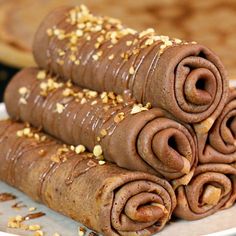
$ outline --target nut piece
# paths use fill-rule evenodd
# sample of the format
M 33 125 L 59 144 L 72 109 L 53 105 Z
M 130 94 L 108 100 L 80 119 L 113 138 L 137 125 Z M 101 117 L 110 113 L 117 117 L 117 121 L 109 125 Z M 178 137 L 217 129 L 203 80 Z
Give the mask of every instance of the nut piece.
M 104 165 L 106 162 L 104 160 L 100 160 L 98 161 L 99 165 Z
M 101 156 L 103 152 L 102 149 L 101 145 L 96 145 L 93 150 L 93 153 L 95 157 L 97 157 Z
M 75 151 L 77 155 L 78 154 L 85 152 L 86 149 L 85 146 L 81 145 L 79 145 L 75 147 Z
M 84 236 L 86 232 L 86 229 L 82 227 L 79 227 L 78 230 L 78 235 L 80 236 Z
M 34 231 L 40 230 L 41 228 L 41 226 L 39 225 L 29 225 L 29 230 Z
M 102 129 L 100 132 L 100 133 L 102 136 L 103 137 L 107 135 L 107 133 L 106 129 Z
M 134 114 L 138 113 L 142 111 L 140 106 L 136 104 L 135 104 L 132 109 L 130 114 Z
M 57 103 L 56 106 L 56 111 L 60 114 L 64 111 L 65 107 L 65 106 L 59 103 Z
M 31 212 L 36 210 L 36 208 L 34 207 L 30 207 L 29 210 Z
M 129 74 L 133 75 L 135 72 L 134 67 L 132 65 L 129 70 Z
M 37 74 L 36 78 L 40 80 L 42 80 L 46 78 L 46 71 L 42 70 L 40 70 Z
M 36 232 L 35 230 L 34 236 L 43 236 L 44 235 L 43 231 L 39 230 L 37 230 Z
M 114 118 L 115 123 L 118 123 L 122 121 L 123 119 L 124 121 L 125 116 L 124 112 L 121 112 L 117 114 Z
M 207 185 L 207 186 L 204 191 L 202 199 L 203 203 L 205 203 L 209 205 L 217 205 L 221 198 L 222 191 L 221 188 L 216 187 L 212 185 Z
M 20 95 L 24 96 L 25 95 L 30 91 L 25 87 L 20 87 L 22 88 L 18 88 L 20 89 L 18 90 Z

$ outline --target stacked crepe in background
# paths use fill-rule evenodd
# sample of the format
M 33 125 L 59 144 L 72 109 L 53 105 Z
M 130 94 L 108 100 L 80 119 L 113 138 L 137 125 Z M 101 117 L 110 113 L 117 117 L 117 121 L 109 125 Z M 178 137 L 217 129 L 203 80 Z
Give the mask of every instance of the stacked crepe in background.
M 160 230 L 170 218 L 172 211 L 179 217 L 189 220 L 199 219 L 212 214 L 220 209 L 229 207 L 235 202 L 236 191 L 234 154 L 235 150 L 234 91 L 229 91 L 224 68 L 218 57 L 208 49 L 194 42 L 190 43 L 164 36 L 156 36 L 151 28 L 139 33 L 132 29 L 123 27 L 117 19 L 93 16 L 85 6 L 72 8 L 66 7 L 56 9 L 44 19 L 35 36 L 34 45 L 34 56 L 40 68 L 26 68 L 16 75 L 10 83 L 5 93 L 5 103 L 9 114 L 12 119 L 26 122 L 61 140 L 79 153 L 84 152 L 84 146 L 93 153 L 98 163 L 105 164 L 104 171 L 96 168 L 87 171 L 86 166 L 80 167 L 79 174 L 73 174 L 74 184 L 69 189 L 76 192 L 81 184 L 85 195 L 92 194 L 91 198 L 83 199 L 90 207 L 105 208 L 93 216 L 90 210 L 83 212 L 71 209 L 71 204 L 63 206 L 64 196 L 60 195 L 56 187 L 62 183 L 71 171 L 71 164 L 56 165 L 57 180 L 54 184 L 54 173 L 49 162 L 39 161 L 32 151 L 27 158 L 28 164 L 34 160 L 49 167 L 48 187 L 45 181 L 46 193 L 39 196 L 35 195 L 36 189 L 28 189 L 26 182 L 23 188 L 9 173 L 4 172 L 0 178 L 19 188 L 35 199 L 43 202 L 52 208 L 80 221 L 89 227 L 106 235 L 150 235 Z M 127 188 L 122 175 L 128 172 L 126 181 L 132 181 L 134 173 L 124 169 L 143 172 L 137 174 L 137 179 L 154 182 L 166 191 L 144 189 L 151 195 L 143 196 L 136 193 L 140 187 L 138 183 L 129 189 L 129 193 L 119 193 L 118 189 Z M 20 141 L 13 135 L 12 140 L 3 134 L 1 142 L 12 143 L 13 147 L 18 146 Z M 101 172 L 107 172 L 104 178 L 111 178 L 116 182 L 109 186 L 100 181 Z M 105 196 L 100 202 L 95 195 L 93 183 Z M 110 211 L 111 215 L 107 225 L 101 225 L 100 220 Z M 112 202 L 109 191 L 114 191 L 115 207 L 114 218 L 112 211 Z M 8 153 L 10 162 L 18 159 L 14 153 Z M 82 181 L 92 181 L 91 186 L 84 186 Z M 175 191 L 178 206 L 175 209 L 175 198 L 171 191 Z M 31 146 L 34 152 L 35 144 L 28 143 L 26 147 Z M 12 124 L 8 127 L 22 126 L 22 124 Z M 51 152 L 46 159 L 55 156 Z M 82 168 L 86 169 L 85 173 L 80 174 Z M 167 180 L 172 186 L 172 190 L 168 187 Z M 168 197 L 169 204 L 163 204 Z M 107 162 L 114 162 L 118 167 Z M 24 172 L 17 174 L 23 177 Z M 17 154 L 21 160 L 23 155 Z M 4 161 L 7 165 L 8 157 Z

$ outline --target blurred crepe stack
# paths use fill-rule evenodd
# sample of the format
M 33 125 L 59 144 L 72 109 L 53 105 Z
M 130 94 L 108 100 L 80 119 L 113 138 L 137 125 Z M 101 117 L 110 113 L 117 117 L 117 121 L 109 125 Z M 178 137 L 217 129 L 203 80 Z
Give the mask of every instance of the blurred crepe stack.
M 234 29 L 236 20 L 235 10 L 236 2 L 219 0 L 211 1 L 191 1 L 185 0 L 181 1 L 175 0 L 164 1 L 164 0 L 157 1 L 153 0 L 139 1 L 134 4 L 132 0 L 121 0 L 115 2 L 111 0 L 97 0 L 96 2 L 91 0 L 86 0 L 86 5 L 93 11 L 99 14 L 108 15 L 121 19 L 123 23 L 138 30 L 142 30 L 149 27 L 153 27 L 161 34 L 173 37 L 183 38 L 189 41 L 194 40 L 205 45 L 210 45 L 213 50 L 222 58 L 231 78 L 236 78 L 236 72 L 235 66 L 236 62 L 236 57 L 235 53 L 236 47 L 235 40 L 236 34 Z M 33 36 L 39 24 L 46 14 L 57 6 L 80 4 L 84 2 L 80 0 L 37 0 L 33 1 L 29 0 L 0 0 L 0 62 L 4 64 L 16 67 L 30 66 L 34 65 L 33 56 L 30 54 Z

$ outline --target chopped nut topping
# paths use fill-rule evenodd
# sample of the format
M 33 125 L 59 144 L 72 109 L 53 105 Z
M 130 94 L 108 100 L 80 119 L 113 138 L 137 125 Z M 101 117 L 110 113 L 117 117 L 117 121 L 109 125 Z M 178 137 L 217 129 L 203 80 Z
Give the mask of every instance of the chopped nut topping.
M 78 235 L 80 236 L 84 236 L 86 232 L 86 229 L 82 227 L 79 227 L 78 230 Z
M 117 94 L 116 99 L 118 103 L 122 103 L 124 101 L 122 96 L 120 95 L 118 95 Z
M 182 40 L 175 38 L 174 41 L 175 43 L 179 44 L 183 41 Z
M 113 100 L 117 98 L 116 97 L 114 93 L 115 92 L 109 92 L 108 95 L 109 98 Z
M 91 99 L 92 98 L 96 98 L 98 94 L 96 91 L 88 90 L 89 91 L 84 91 L 86 92 L 85 95 L 87 98 Z
M 132 65 L 129 70 L 129 74 L 133 75 L 135 72 L 134 67 Z
M 154 43 L 154 39 L 150 38 L 145 41 L 145 45 L 149 46 L 153 44 Z
M 49 92 L 50 92 L 63 86 L 63 83 L 59 83 L 50 78 L 51 79 L 46 80 L 48 81 L 42 82 L 41 81 L 40 86 L 41 92 L 39 93 L 43 96 L 47 96 Z
M 100 98 L 102 99 L 102 103 L 108 103 L 108 96 L 107 92 L 104 92 L 100 94 Z
M 129 46 L 131 46 L 133 42 L 131 41 L 126 41 L 126 45 Z
M 36 78 L 40 80 L 42 80 L 46 78 L 46 71 L 42 70 L 40 70 L 37 74 Z
M 82 145 L 79 145 L 75 147 L 75 151 L 77 155 L 78 154 L 85 152 L 86 148 Z
M 50 160 L 56 163 L 60 163 L 61 161 L 61 160 L 58 154 L 54 154 L 56 155 L 52 155 L 50 159 L 52 159 Z
M 8 226 L 10 228 L 21 228 L 22 224 L 22 223 L 24 220 L 22 216 L 18 215 L 15 217 L 13 217 L 9 218 L 8 223 L 7 227 Z
M 139 38 L 141 38 L 147 35 L 151 35 L 149 34 L 153 35 L 155 31 L 153 28 L 149 28 L 139 33 Z
M 75 62 L 75 65 L 79 65 L 80 64 L 80 60 L 75 60 L 74 64 Z
M 39 225 L 29 225 L 29 228 L 28 229 L 32 231 L 40 230 L 41 228 L 41 226 Z
M 114 54 L 112 54 L 107 58 L 110 60 L 114 59 Z
M 59 103 L 57 103 L 56 106 L 56 112 L 58 112 L 60 114 L 64 111 L 65 107 L 65 106 Z
M 43 231 L 39 230 L 38 230 L 34 232 L 34 236 L 43 236 L 44 235 Z
M 73 90 L 69 88 L 65 88 L 62 93 L 63 96 L 67 97 L 71 95 L 73 95 Z
M 95 54 L 92 56 L 93 60 L 97 61 L 99 58 L 100 57 L 96 54 Z
M 36 210 L 36 208 L 34 207 L 30 207 L 29 210 L 31 212 Z
M 117 114 L 114 118 L 115 123 L 118 123 L 122 121 L 123 119 L 124 121 L 125 116 L 124 112 L 121 112 Z
M 104 165 L 106 162 L 104 160 L 100 160 L 98 161 L 99 165 Z
M 80 102 L 80 104 L 85 104 L 87 102 L 86 98 L 82 98 Z
M 150 109 L 152 106 L 150 102 L 148 102 L 147 104 L 146 102 L 145 108 Z
M 101 156 L 103 152 L 102 149 L 101 145 L 96 145 L 93 150 L 93 153 L 95 157 L 97 157 Z
M 102 136 L 103 137 L 107 135 L 107 133 L 106 129 L 102 129 L 100 132 L 100 133 Z
M 134 104 L 133 108 L 132 109 L 130 114 L 134 114 L 138 113 L 142 111 L 148 110 L 148 108 L 147 107 L 143 107 L 142 104 Z
M 22 87 L 20 88 L 19 89 L 19 94 L 22 95 L 27 95 L 25 94 L 29 93 L 29 91 L 26 87 Z
M 77 61 L 76 60 L 76 56 L 73 54 L 71 55 L 70 55 L 69 59 L 73 62 Z
M 26 99 L 22 97 L 19 99 L 19 103 L 22 104 L 26 105 L 27 103 Z
M 91 102 L 91 105 L 96 105 L 98 102 L 99 101 L 95 100 Z

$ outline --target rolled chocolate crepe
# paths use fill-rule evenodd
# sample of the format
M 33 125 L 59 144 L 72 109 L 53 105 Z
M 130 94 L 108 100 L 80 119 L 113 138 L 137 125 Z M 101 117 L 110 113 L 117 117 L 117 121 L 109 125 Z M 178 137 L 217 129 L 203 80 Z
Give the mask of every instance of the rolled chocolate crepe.
M 175 38 L 171 39 L 167 36 L 159 36 L 151 29 L 140 32 L 124 27 L 119 20 L 107 17 L 100 17 L 92 15 L 84 5 L 75 8 L 65 7 L 56 9 L 45 18 L 38 29 L 33 44 L 33 51 L 35 59 L 39 66 L 57 74 L 66 80 L 71 80 L 79 86 L 98 91 L 112 91 L 119 94 L 128 89 L 137 101 L 144 104 L 150 102 L 155 107 L 160 107 L 167 110 L 179 119 L 188 123 L 196 123 L 204 121 L 201 125 L 197 127 L 198 132 L 207 132 L 222 109 L 226 101 L 228 85 L 224 68 L 219 58 L 209 49 L 194 42 L 189 43 Z
M 181 186 L 177 188 L 176 192 L 177 202 L 177 206 L 174 212 L 175 215 L 181 218 L 188 220 L 197 220 L 215 213 L 219 210 L 232 206 L 236 199 L 236 171 L 235 167 L 228 164 L 206 164 L 200 165 L 196 168 L 193 178 L 187 186 Z
M 155 176 L 139 172 L 132 172 L 118 167 L 112 164 L 102 162 L 95 159 L 91 153 L 86 153 L 77 154 L 66 146 L 61 144 L 54 139 L 30 127 L 20 123 L 15 123 L 8 120 L 6 121 L 0 121 L 0 179 L 19 189 L 35 200 L 43 203 L 53 209 L 65 215 L 82 223 L 92 229 L 105 235 L 150 235 L 162 229 L 169 218 L 176 204 L 176 199 L 173 190 L 168 182 Z
M 190 127 L 181 124 L 169 118 L 165 111 L 157 108 L 150 109 L 148 105 L 144 106 L 138 104 L 128 94 L 116 95 L 111 92 L 98 94 L 97 92 L 80 88 L 69 83 L 64 83 L 60 80 L 35 68 L 29 68 L 23 70 L 13 78 L 6 90 L 5 97 L 5 102 L 7 110 L 12 118 L 30 123 L 36 127 L 41 127 L 48 133 L 60 139 L 69 144 L 76 146 L 80 144 L 84 145 L 91 151 L 96 150 L 100 148 L 98 155 L 103 154 L 106 160 L 113 162 L 122 167 L 133 170 L 137 170 L 163 176 L 169 179 L 175 179 L 180 178 L 195 168 L 197 162 L 196 149 L 196 138 Z
M 208 134 L 198 135 L 199 157 L 199 161 L 202 163 L 232 163 L 236 161 L 236 89 L 231 88 L 229 94 L 228 100 L 222 112 L 212 127 Z

